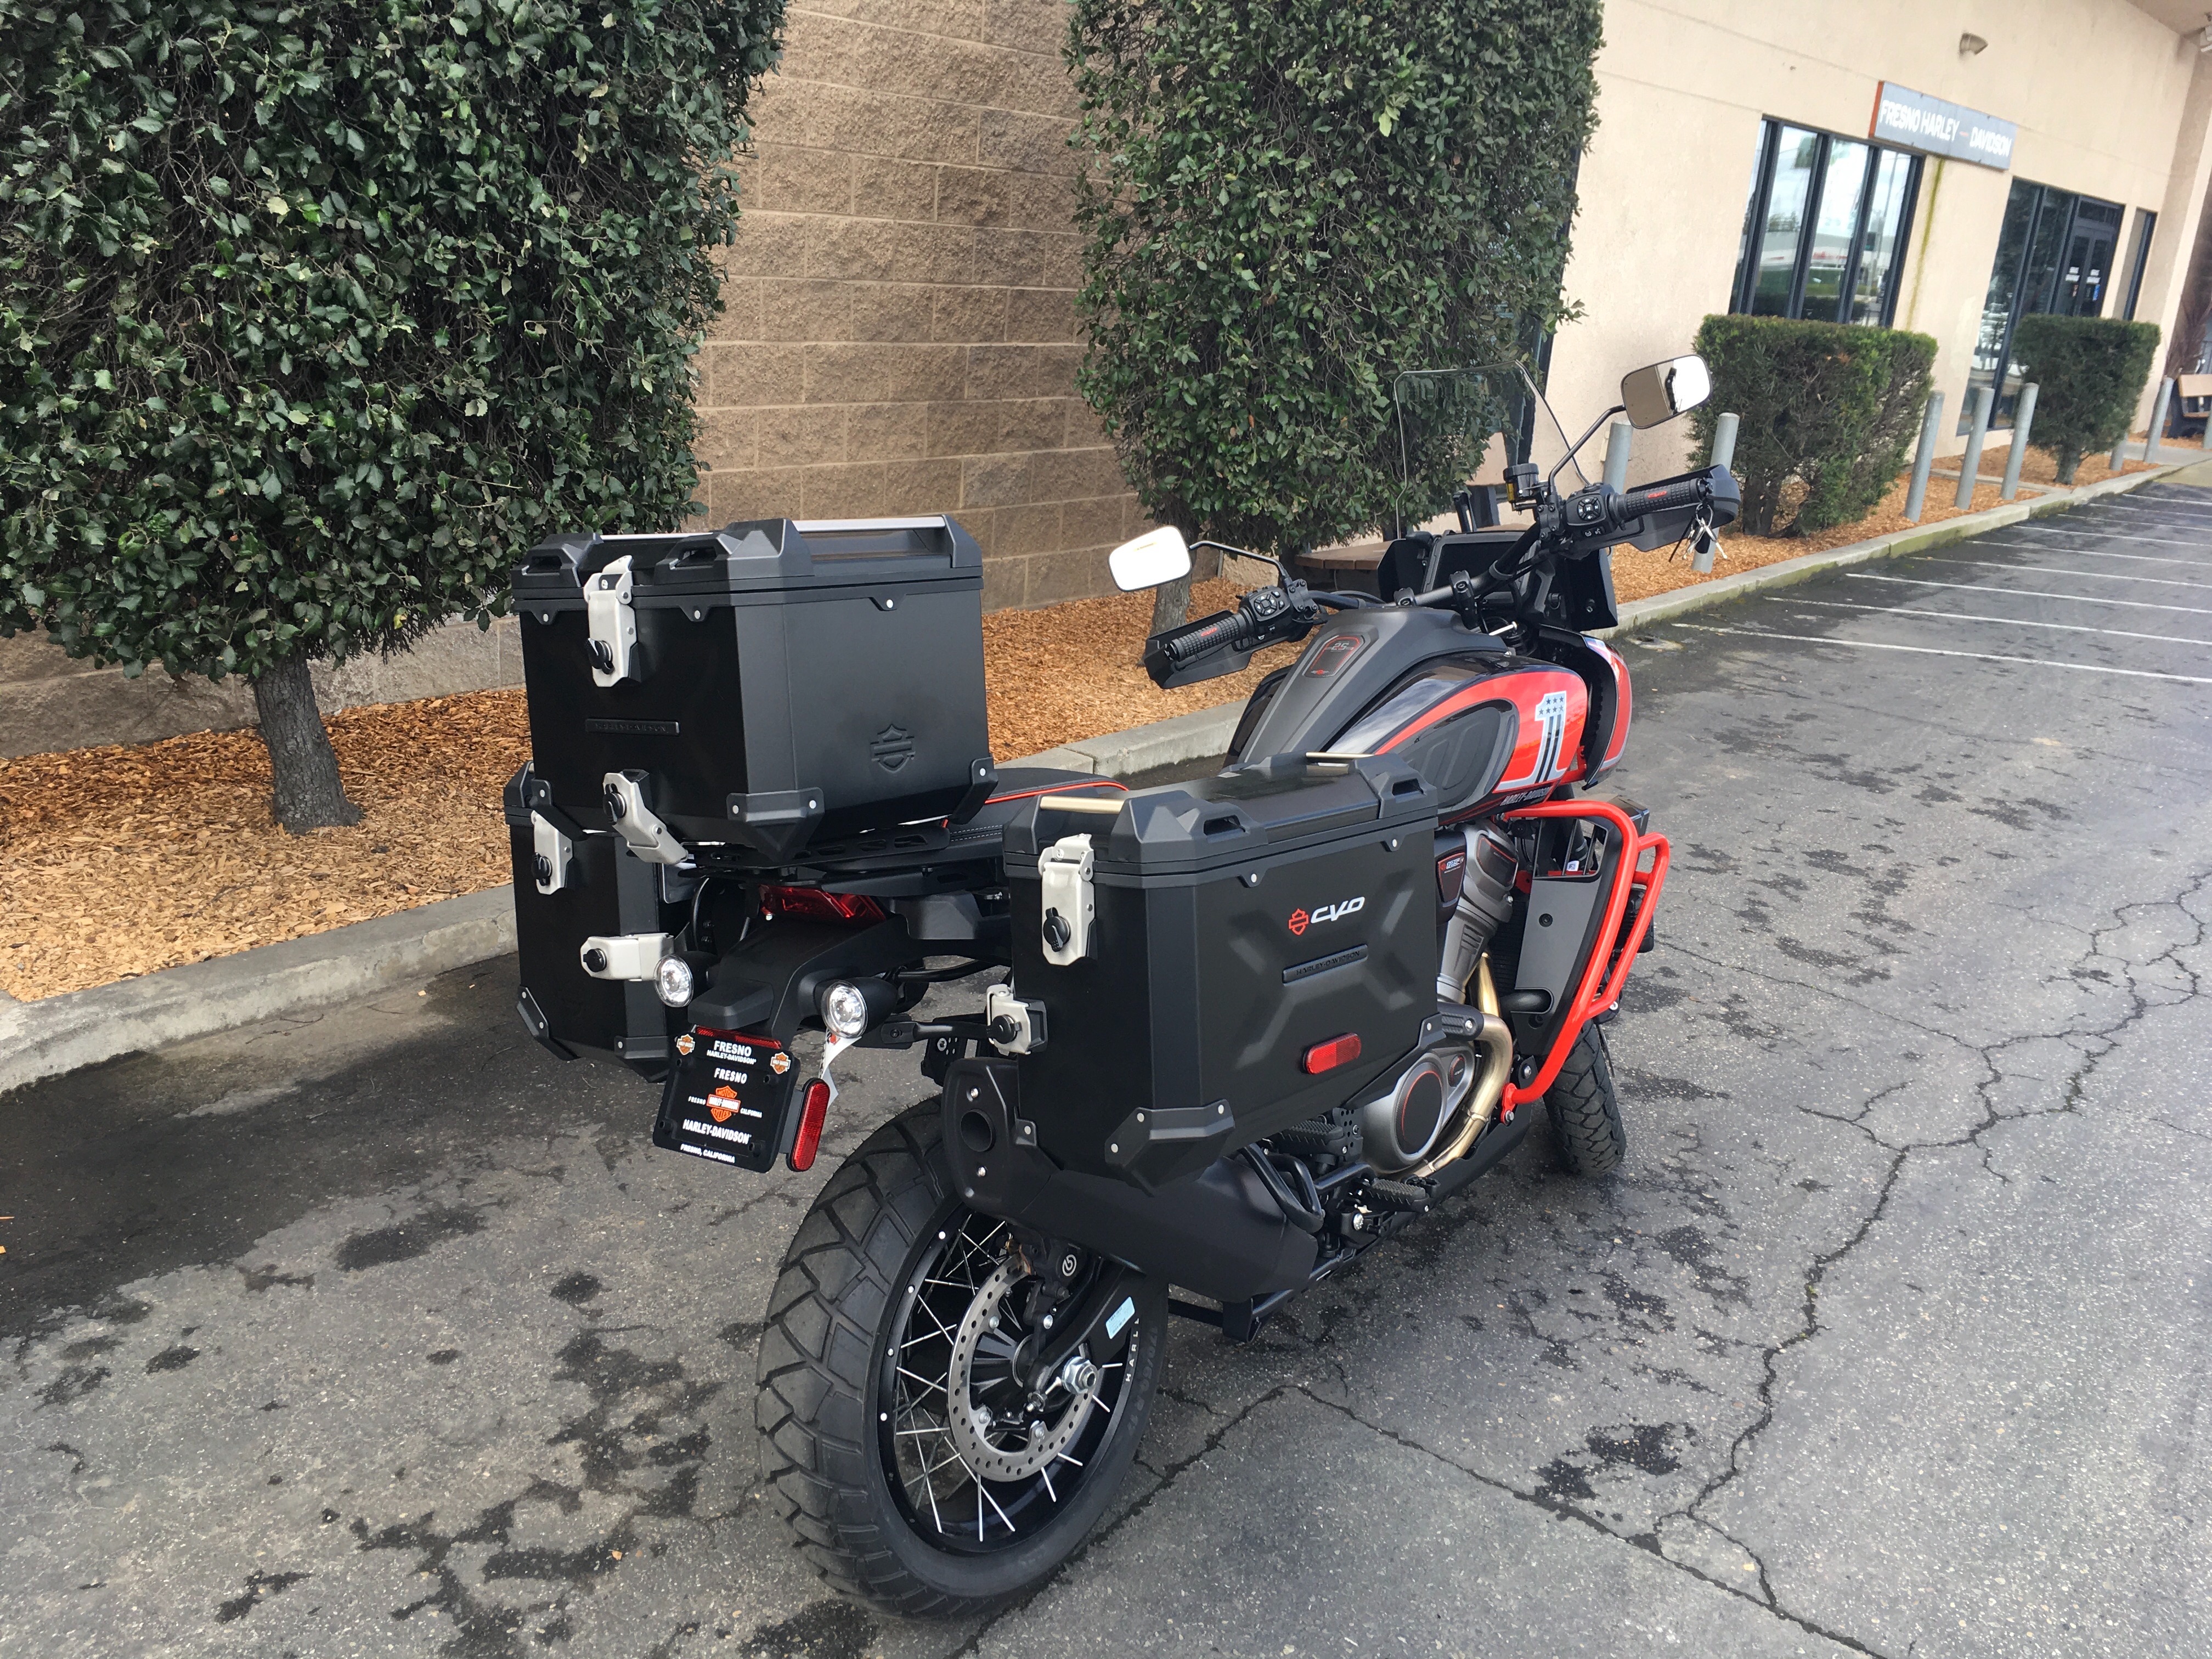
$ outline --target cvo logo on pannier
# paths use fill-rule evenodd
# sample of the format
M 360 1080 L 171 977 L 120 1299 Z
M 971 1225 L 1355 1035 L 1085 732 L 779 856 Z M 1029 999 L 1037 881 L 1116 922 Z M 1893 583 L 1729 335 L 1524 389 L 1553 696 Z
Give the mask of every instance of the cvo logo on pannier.
M 913 757 L 915 747 L 911 733 L 894 725 L 887 726 L 872 739 L 870 747 L 871 757 L 887 772 L 896 773 Z
M 1295 935 L 1302 935 L 1309 927 L 1348 917 L 1364 908 L 1365 897 L 1361 896 L 1319 908 L 1310 913 L 1302 908 L 1294 911 L 1287 921 L 1288 928 Z

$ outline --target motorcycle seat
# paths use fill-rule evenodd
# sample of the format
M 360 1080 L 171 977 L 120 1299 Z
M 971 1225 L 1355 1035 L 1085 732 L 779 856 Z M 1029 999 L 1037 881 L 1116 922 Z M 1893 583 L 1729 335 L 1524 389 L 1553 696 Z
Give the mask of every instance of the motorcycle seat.
M 951 828 L 951 845 L 964 848 L 981 842 L 995 842 L 1002 839 L 1005 829 L 1029 802 L 1049 793 L 1127 793 L 1127 787 L 1117 780 L 1096 775 L 1043 767 L 1017 767 L 1001 771 L 994 794 L 971 819 Z

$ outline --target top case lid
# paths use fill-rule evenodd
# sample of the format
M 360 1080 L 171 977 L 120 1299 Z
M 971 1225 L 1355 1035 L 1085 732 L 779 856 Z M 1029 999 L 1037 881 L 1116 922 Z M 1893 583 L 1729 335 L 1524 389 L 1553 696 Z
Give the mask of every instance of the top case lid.
M 981 562 L 979 544 L 951 518 L 939 515 L 917 518 L 799 522 L 784 520 L 734 522 L 715 532 L 606 535 L 578 532 L 550 538 L 532 549 L 515 568 L 513 590 L 519 607 L 566 599 L 580 604 L 583 580 L 617 558 L 629 556 L 637 598 L 806 591 L 891 582 L 950 581 L 980 586 Z
M 1115 817 L 1033 805 L 1009 824 L 1004 845 L 1009 860 L 1032 864 L 1039 850 L 1065 836 L 1089 832 L 1092 837 L 1095 868 L 1101 872 L 1139 875 L 1203 872 L 1330 841 L 1432 827 L 1438 807 L 1436 794 L 1419 774 L 1401 763 L 1381 758 L 1315 762 L 1292 756 L 1277 757 L 1210 778 L 1133 792 L 1123 798 Z

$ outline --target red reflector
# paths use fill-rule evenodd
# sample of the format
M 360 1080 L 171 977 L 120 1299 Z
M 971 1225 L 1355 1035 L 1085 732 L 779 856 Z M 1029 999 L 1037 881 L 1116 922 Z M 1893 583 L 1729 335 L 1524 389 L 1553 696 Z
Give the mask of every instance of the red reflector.
M 1361 1054 L 1361 1039 L 1356 1033 L 1344 1035 L 1313 1046 L 1305 1051 L 1301 1062 L 1303 1070 L 1310 1074 L 1317 1074 L 1328 1072 L 1357 1060 Z
M 793 1171 L 804 1172 L 811 1169 L 817 1153 L 830 1097 L 830 1085 L 819 1078 L 810 1082 L 805 1088 L 798 1130 L 787 1160 Z
M 884 920 L 884 914 L 877 899 L 866 895 L 823 891 L 818 889 L 780 885 L 763 885 L 759 895 L 763 916 L 771 919 L 780 916 L 833 923 L 872 923 Z

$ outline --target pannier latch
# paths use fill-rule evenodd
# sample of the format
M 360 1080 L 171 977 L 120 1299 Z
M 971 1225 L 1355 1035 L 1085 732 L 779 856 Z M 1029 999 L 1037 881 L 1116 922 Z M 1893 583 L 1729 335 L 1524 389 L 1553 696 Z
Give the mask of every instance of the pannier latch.
M 664 933 L 588 937 L 580 949 L 580 961 L 586 974 L 597 979 L 628 981 L 648 981 L 653 979 L 661 959 L 676 952 L 676 936 Z
M 539 812 L 533 810 L 531 813 L 533 834 L 535 887 L 539 893 L 549 895 L 563 890 L 568 885 L 574 849 L 570 839 Z
M 1063 837 L 1044 851 L 1039 860 L 1042 905 L 1042 942 L 1046 960 L 1054 965 L 1069 965 L 1089 956 L 1095 903 L 1092 883 L 1094 863 L 1091 836 L 1080 834 Z
M 990 1041 L 1003 1054 L 1027 1054 L 1043 1048 L 1047 1039 L 1046 1006 L 1041 1002 L 1019 1000 L 1007 985 L 994 985 L 987 989 L 986 1012 L 987 1029 Z
M 643 799 L 643 785 L 648 775 L 641 771 L 609 772 L 603 776 L 603 787 L 611 822 L 631 852 L 644 862 L 667 865 L 681 864 L 690 854 L 683 844 L 648 808 Z
M 637 633 L 632 601 L 633 586 L 630 555 L 614 560 L 586 580 L 586 605 L 591 664 L 594 684 L 605 689 L 632 678 Z

